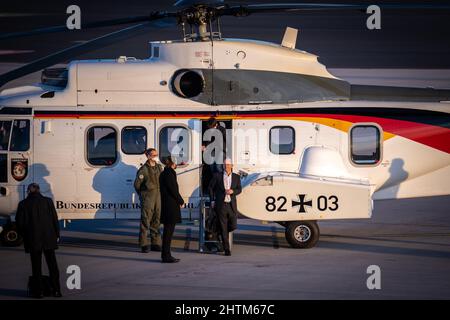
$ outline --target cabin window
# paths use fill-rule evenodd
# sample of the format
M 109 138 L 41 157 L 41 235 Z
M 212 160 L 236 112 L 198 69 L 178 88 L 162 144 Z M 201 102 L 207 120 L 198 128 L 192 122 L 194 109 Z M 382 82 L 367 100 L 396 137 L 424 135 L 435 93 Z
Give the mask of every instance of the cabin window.
M 0 150 L 7 151 L 8 149 L 10 136 L 11 128 L 12 121 L 0 121 Z
M 279 126 L 270 128 L 270 138 L 269 136 L 270 151 L 275 154 L 283 155 L 288 154 L 292 154 L 295 149 L 295 132 L 294 128 L 287 126 Z
M 10 151 L 25 151 L 29 150 L 30 144 L 30 120 L 15 120 L 13 124 L 11 142 Z
M 134 155 L 143 154 L 147 148 L 147 132 L 146 128 L 137 126 L 129 126 L 123 128 L 121 136 L 122 152 L 126 154 Z
M 116 162 L 117 158 L 117 133 L 115 129 L 111 127 L 103 126 L 97 126 L 89 128 L 87 135 L 87 159 L 90 164 L 100 166 L 111 166 Z
M 360 165 L 370 165 L 378 163 L 380 160 L 380 143 L 381 135 L 380 131 L 378 127 L 373 125 L 357 125 L 352 128 L 350 132 L 351 155 L 351 159 L 353 163 Z
M 165 157 L 172 156 L 180 166 L 185 165 L 188 163 L 190 155 L 189 148 L 189 131 L 185 127 L 177 126 L 169 126 L 161 129 L 159 135 L 159 145 L 160 159 L 164 161 Z

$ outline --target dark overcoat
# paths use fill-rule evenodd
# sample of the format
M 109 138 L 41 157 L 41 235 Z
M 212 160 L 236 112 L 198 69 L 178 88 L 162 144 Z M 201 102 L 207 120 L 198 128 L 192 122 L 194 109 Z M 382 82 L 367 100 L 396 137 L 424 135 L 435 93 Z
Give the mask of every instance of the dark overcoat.
M 60 230 L 57 213 L 54 205 L 52 199 L 38 194 L 29 194 L 27 198 L 19 202 L 16 217 L 16 223 L 19 234 L 24 238 L 24 247 L 26 252 L 43 250 L 58 249 L 57 240 L 60 236 Z
M 184 205 L 184 201 L 180 194 L 175 170 L 171 168 L 166 166 L 160 176 L 161 207 L 161 224 L 175 224 L 181 222 L 181 214 L 180 205 Z

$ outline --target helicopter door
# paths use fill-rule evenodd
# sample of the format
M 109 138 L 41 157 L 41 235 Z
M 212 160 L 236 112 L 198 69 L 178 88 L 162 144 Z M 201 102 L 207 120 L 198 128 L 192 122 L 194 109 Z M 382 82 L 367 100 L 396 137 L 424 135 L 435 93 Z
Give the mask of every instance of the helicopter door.
M 201 179 L 202 178 L 201 182 L 203 194 L 206 195 L 208 194 L 208 186 L 213 174 L 210 167 L 205 161 L 205 157 L 202 151 L 202 165 L 203 163 Z M 226 157 L 232 159 L 232 138 L 231 134 L 232 124 L 232 120 L 219 119 L 219 125 L 226 129 L 227 133 L 226 140 Z M 208 129 L 208 120 L 202 120 L 202 136 L 205 140 L 202 140 L 202 144 L 206 146 L 209 142 L 209 138 L 206 138 L 205 133 Z M 215 141 L 215 137 L 211 137 L 211 142 Z
M 7 212 L 12 213 L 16 208 L 18 202 L 26 197 L 26 187 L 32 180 L 31 135 L 32 120 L 28 118 L 12 117 L 0 119 L 0 186 L 3 187 L 1 197 L 10 198 L 6 202 L 2 198 L 1 210 Z
M 156 122 L 156 147 L 159 151 L 159 156 L 161 160 L 170 155 L 177 161 L 177 176 L 180 193 L 185 201 L 185 207 L 182 211 L 182 215 L 184 219 L 194 219 L 198 217 L 200 206 L 200 180 L 201 158 L 201 121 L 196 119 L 158 119 Z

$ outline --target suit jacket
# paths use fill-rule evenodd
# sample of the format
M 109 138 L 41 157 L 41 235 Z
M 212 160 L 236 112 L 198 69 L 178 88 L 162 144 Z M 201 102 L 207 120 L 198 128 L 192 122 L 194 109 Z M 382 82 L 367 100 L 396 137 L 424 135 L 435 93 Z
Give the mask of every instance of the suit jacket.
M 57 213 L 52 199 L 41 195 L 42 194 L 30 194 L 27 198 L 19 202 L 16 217 L 16 224 L 18 228 L 19 234 L 21 234 L 24 240 L 24 246 L 26 252 L 43 250 L 58 249 L 57 240 L 60 236 L 60 231 Z
M 180 194 L 175 170 L 169 167 L 165 167 L 159 178 L 161 197 L 161 224 L 175 224 L 181 222 L 181 214 L 180 205 L 184 204 L 184 201 Z
M 215 200 L 215 208 L 216 212 L 220 213 L 221 212 L 225 197 L 225 188 L 223 178 L 223 173 L 215 173 L 209 185 L 209 193 L 211 201 Z M 240 194 L 242 190 L 240 176 L 234 173 L 232 173 L 231 189 L 233 190 L 233 194 L 231 194 L 231 206 L 233 210 L 236 215 L 238 214 L 236 196 Z

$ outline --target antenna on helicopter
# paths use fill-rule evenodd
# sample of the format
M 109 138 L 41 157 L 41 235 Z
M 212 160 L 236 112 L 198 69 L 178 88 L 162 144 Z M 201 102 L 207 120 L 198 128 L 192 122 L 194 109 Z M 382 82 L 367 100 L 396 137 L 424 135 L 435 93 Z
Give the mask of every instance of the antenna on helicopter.
M 298 29 L 287 27 L 282 41 L 281 46 L 292 49 L 295 49 L 296 47 L 297 38 L 298 34 Z

